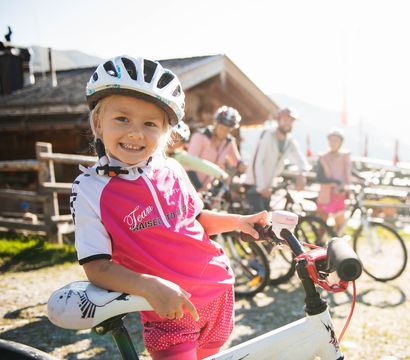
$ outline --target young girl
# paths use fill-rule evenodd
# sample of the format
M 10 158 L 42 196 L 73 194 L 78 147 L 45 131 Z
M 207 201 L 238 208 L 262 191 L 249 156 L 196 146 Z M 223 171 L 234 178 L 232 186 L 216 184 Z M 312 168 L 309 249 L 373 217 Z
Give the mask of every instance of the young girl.
M 208 239 L 211 234 L 238 229 L 257 238 L 257 233 L 253 228 L 253 224 L 267 225 L 267 212 L 247 216 L 220 214 L 202 210 L 203 205 L 182 167 L 175 160 L 162 156 L 171 128 L 184 117 L 184 95 L 177 77 L 158 63 L 146 59 L 123 56 L 111 59 L 98 66 L 87 85 L 86 94 L 91 111 L 90 124 L 96 140 L 96 148 L 99 159 L 98 164 L 85 170 L 74 182 L 71 203 L 72 213 L 75 224 L 76 247 L 79 261 L 90 281 L 100 287 L 145 297 L 155 311 L 141 313 L 144 330 L 144 342 L 153 359 L 173 359 L 184 360 L 199 359 L 215 354 L 227 339 L 233 328 L 233 274 L 222 247 Z
M 328 134 L 329 150 L 324 154 L 319 157 L 317 176 L 317 180 L 321 185 L 318 198 L 318 215 L 326 221 L 331 213 L 335 219 L 336 227 L 336 231 L 339 231 L 344 222 L 344 216 L 346 192 L 345 187 L 351 183 L 351 162 L 349 153 L 340 149 L 344 139 L 343 134 L 338 130 L 333 130 Z

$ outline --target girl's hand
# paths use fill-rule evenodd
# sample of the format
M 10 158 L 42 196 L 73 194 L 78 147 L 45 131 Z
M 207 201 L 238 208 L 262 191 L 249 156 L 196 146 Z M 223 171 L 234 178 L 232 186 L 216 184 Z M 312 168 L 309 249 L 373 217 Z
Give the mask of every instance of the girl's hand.
M 268 216 L 268 212 L 267 211 L 263 211 L 252 215 L 248 215 L 240 216 L 238 220 L 237 228 L 241 231 L 252 236 L 254 238 L 258 240 L 259 236 L 258 232 L 254 229 L 254 225 L 257 224 L 262 225 L 260 226 L 265 226 L 269 224 Z
M 189 299 L 191 295 L 176 284 L 172 282 L 155 276 L 145 275 L 149 280 L 146 287 L 144 296 L 150 304 L 155 312 L 161 317 L 173 320 L 183 318 L 185 308 L 196 322 L 200 318 L 195 307 Z

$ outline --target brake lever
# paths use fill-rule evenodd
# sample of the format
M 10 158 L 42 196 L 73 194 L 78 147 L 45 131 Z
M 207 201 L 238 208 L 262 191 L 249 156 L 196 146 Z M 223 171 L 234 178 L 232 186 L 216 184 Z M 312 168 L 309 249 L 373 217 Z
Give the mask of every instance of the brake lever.
M 258 224 L 254 224 L 254 229 L 258 232 L 259 236 L 258 240 L 251 235 L 243 232 L 240 233 L 241 240 L 245 241 L 246 242 L 261 241 L 265 241 L 274 246 L 281 245 L 285 243 L 285 241 L 277 237 L 272 230 L 272 226 L 268 225 L 264 226 Z

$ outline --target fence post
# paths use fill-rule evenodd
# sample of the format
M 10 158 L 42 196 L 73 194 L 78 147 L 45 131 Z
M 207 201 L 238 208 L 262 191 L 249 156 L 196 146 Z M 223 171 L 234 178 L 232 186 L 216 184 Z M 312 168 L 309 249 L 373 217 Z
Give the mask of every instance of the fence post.
M 63 242 L 62 235 L 59 231 L 57 224 L 52 218 L 56 219 L 59 215 L 59 211 L 58 196 L 57 192 L 53 192 L 49 195 L 48 200 L 45 200 L 43 204 L 44 212 L 44 221 L 47 228 L 47 236 L 51 242 L 62 244 Z M 54 164 L 53 160 L 44 160 L 40 157 L 40 153 L 47 153 L 52 154 L 52 143 L 36 142 L 36 157 L 39 162 L 38 181 L 41 192 L 44 182 L 48 182 L 55 183 L 55 177 Z

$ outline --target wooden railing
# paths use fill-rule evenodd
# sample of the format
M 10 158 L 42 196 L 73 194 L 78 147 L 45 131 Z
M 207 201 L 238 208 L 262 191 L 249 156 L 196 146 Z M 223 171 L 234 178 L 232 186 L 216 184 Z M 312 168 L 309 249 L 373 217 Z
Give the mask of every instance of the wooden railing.
M 71 183 L 56 182 L 54 167 L 54 163 L 69 164 L 74 165 L 78 164 L 89 165 L 95 163 L 97 157 L 78 155 L 53 153 L 51 143 L 36 142 L 36 160 L 6 161 L 0 163 L 0 171 L 6 172 L 33 171 L 37 172 L 38 183 L 38 187 L 36 191 L 25 191 L 9 189 L 0 189 L 0 202 L 3 198 L 8 201 L 15 200 L 33 202 L 38 202 L 42 204 L 42 216 L 38 218 L 36 216 L 30 219 L 23 216 L 16 218 L 0 216 L 0 228 L 5 228 L 11 230 L 24 230 L 46 235 L 49 241 L 63 244 L 63 235 L 68 233 L 73 232 L 73 222 L 70 214 L 60 215 L 59 211 L 58 194 L 71 194 Z

